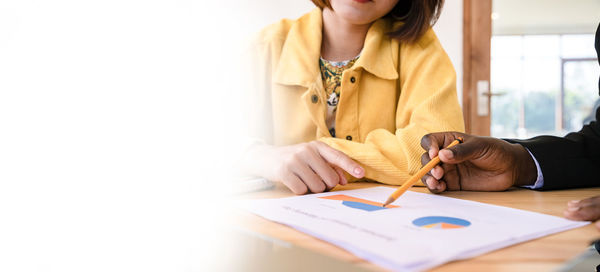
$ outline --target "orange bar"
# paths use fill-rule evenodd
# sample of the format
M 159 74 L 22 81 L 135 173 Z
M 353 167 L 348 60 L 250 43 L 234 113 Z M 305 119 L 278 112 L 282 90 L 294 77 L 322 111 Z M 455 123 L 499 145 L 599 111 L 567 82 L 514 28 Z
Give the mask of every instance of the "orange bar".
M 333 195 L 320 197 L 319 198 L 325 199 L 336 200 L 349 201 L 358 202 L 375 206 L 382 206 L 382 203 L 367 200 L 346 195 L 340 194 L 337 195 Z M 389 205 L 385 207 L 394 208 L 396 208 L 400 206 L 393 205 Z

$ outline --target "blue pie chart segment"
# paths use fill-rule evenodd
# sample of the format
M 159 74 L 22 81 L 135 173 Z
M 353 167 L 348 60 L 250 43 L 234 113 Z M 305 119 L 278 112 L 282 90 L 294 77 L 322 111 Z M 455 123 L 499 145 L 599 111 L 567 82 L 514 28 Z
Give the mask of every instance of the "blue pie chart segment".
M 464 219 L 454 217 L 438 216 L 426 216 L 428 217 L 423 217 L 413 220 L 412 224 L 418 227 L 432 229 L 455 229 L 467 227 L 472 223 Z

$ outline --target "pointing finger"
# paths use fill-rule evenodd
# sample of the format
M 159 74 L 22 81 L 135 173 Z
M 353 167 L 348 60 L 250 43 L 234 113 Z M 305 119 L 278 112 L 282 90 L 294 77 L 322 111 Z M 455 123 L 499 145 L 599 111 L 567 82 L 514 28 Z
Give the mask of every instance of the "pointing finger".
M 317 145 L 317 149 L 320 155 L 329 163 L 339 167 L 353 176 L 357 178 L 362 178 L 364 175 L 364 169 L 357 163 L 345 154 L 344 153 L 333 148 L 323 143 L 318 142 L 321 143 Z

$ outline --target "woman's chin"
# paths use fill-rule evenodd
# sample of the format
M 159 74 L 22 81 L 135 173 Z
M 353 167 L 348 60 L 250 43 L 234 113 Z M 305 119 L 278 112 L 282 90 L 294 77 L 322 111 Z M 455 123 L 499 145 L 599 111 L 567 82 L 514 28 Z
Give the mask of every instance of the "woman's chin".
M 347 8 L 342 10 L 336 11 L 337 15 L 341 18 L 342 18 L 347 22 L 352 24 L 359 25 L 369 24 L 373 22 L 378 19 L 378 16 L 373 14 L 367 10 L 359 10 L 351 8 Z

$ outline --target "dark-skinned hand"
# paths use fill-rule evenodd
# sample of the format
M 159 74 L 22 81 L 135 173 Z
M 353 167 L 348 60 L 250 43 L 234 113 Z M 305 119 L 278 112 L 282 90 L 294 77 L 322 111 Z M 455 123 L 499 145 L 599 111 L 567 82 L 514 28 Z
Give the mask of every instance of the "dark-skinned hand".
M 432 193 L 439 193 L 448 190 L 495 191 L 503 191 L 513 186 L 532 185 L 537 178 L 537 171 L 535 163 L 526 149 L 518 144 L 513 144 L 497 138 L 475 136 L 457 132 L 444 132 L 425 135 L 421 141 L 422 147 L 426 150 L 421 159 L 423 166 L 438 154 L 442 163 L 431 170 L 422 180 Z M 600 231 L 600 196 L 579 200 L 568 201 L 564 216 L 569 219 L 584 221 L 598 221 L 594 224 Z M 447 149 L 442 149 L 460 136 L 465 142 Z
M 425 135 L 421 141 L 421 146 L 427 151 L 420 157 L 423 165 L 439 154 L 440 159 L 442 163 L 431 170 L 422 180 L 427 186 L 431 192 L 438 193 L 448 190 L 495 191 L 503 191 L 513 186 L 519 186 L 533 184 L 537 176 L 537 170 L 534 162 L 526 149 L 520 145 L 507 142 L 496 138 L 475 136 L 456 132 L 444 132 Z M 451 148 L 441 149 L 459 137 L 463 137 L 464 142 Z

